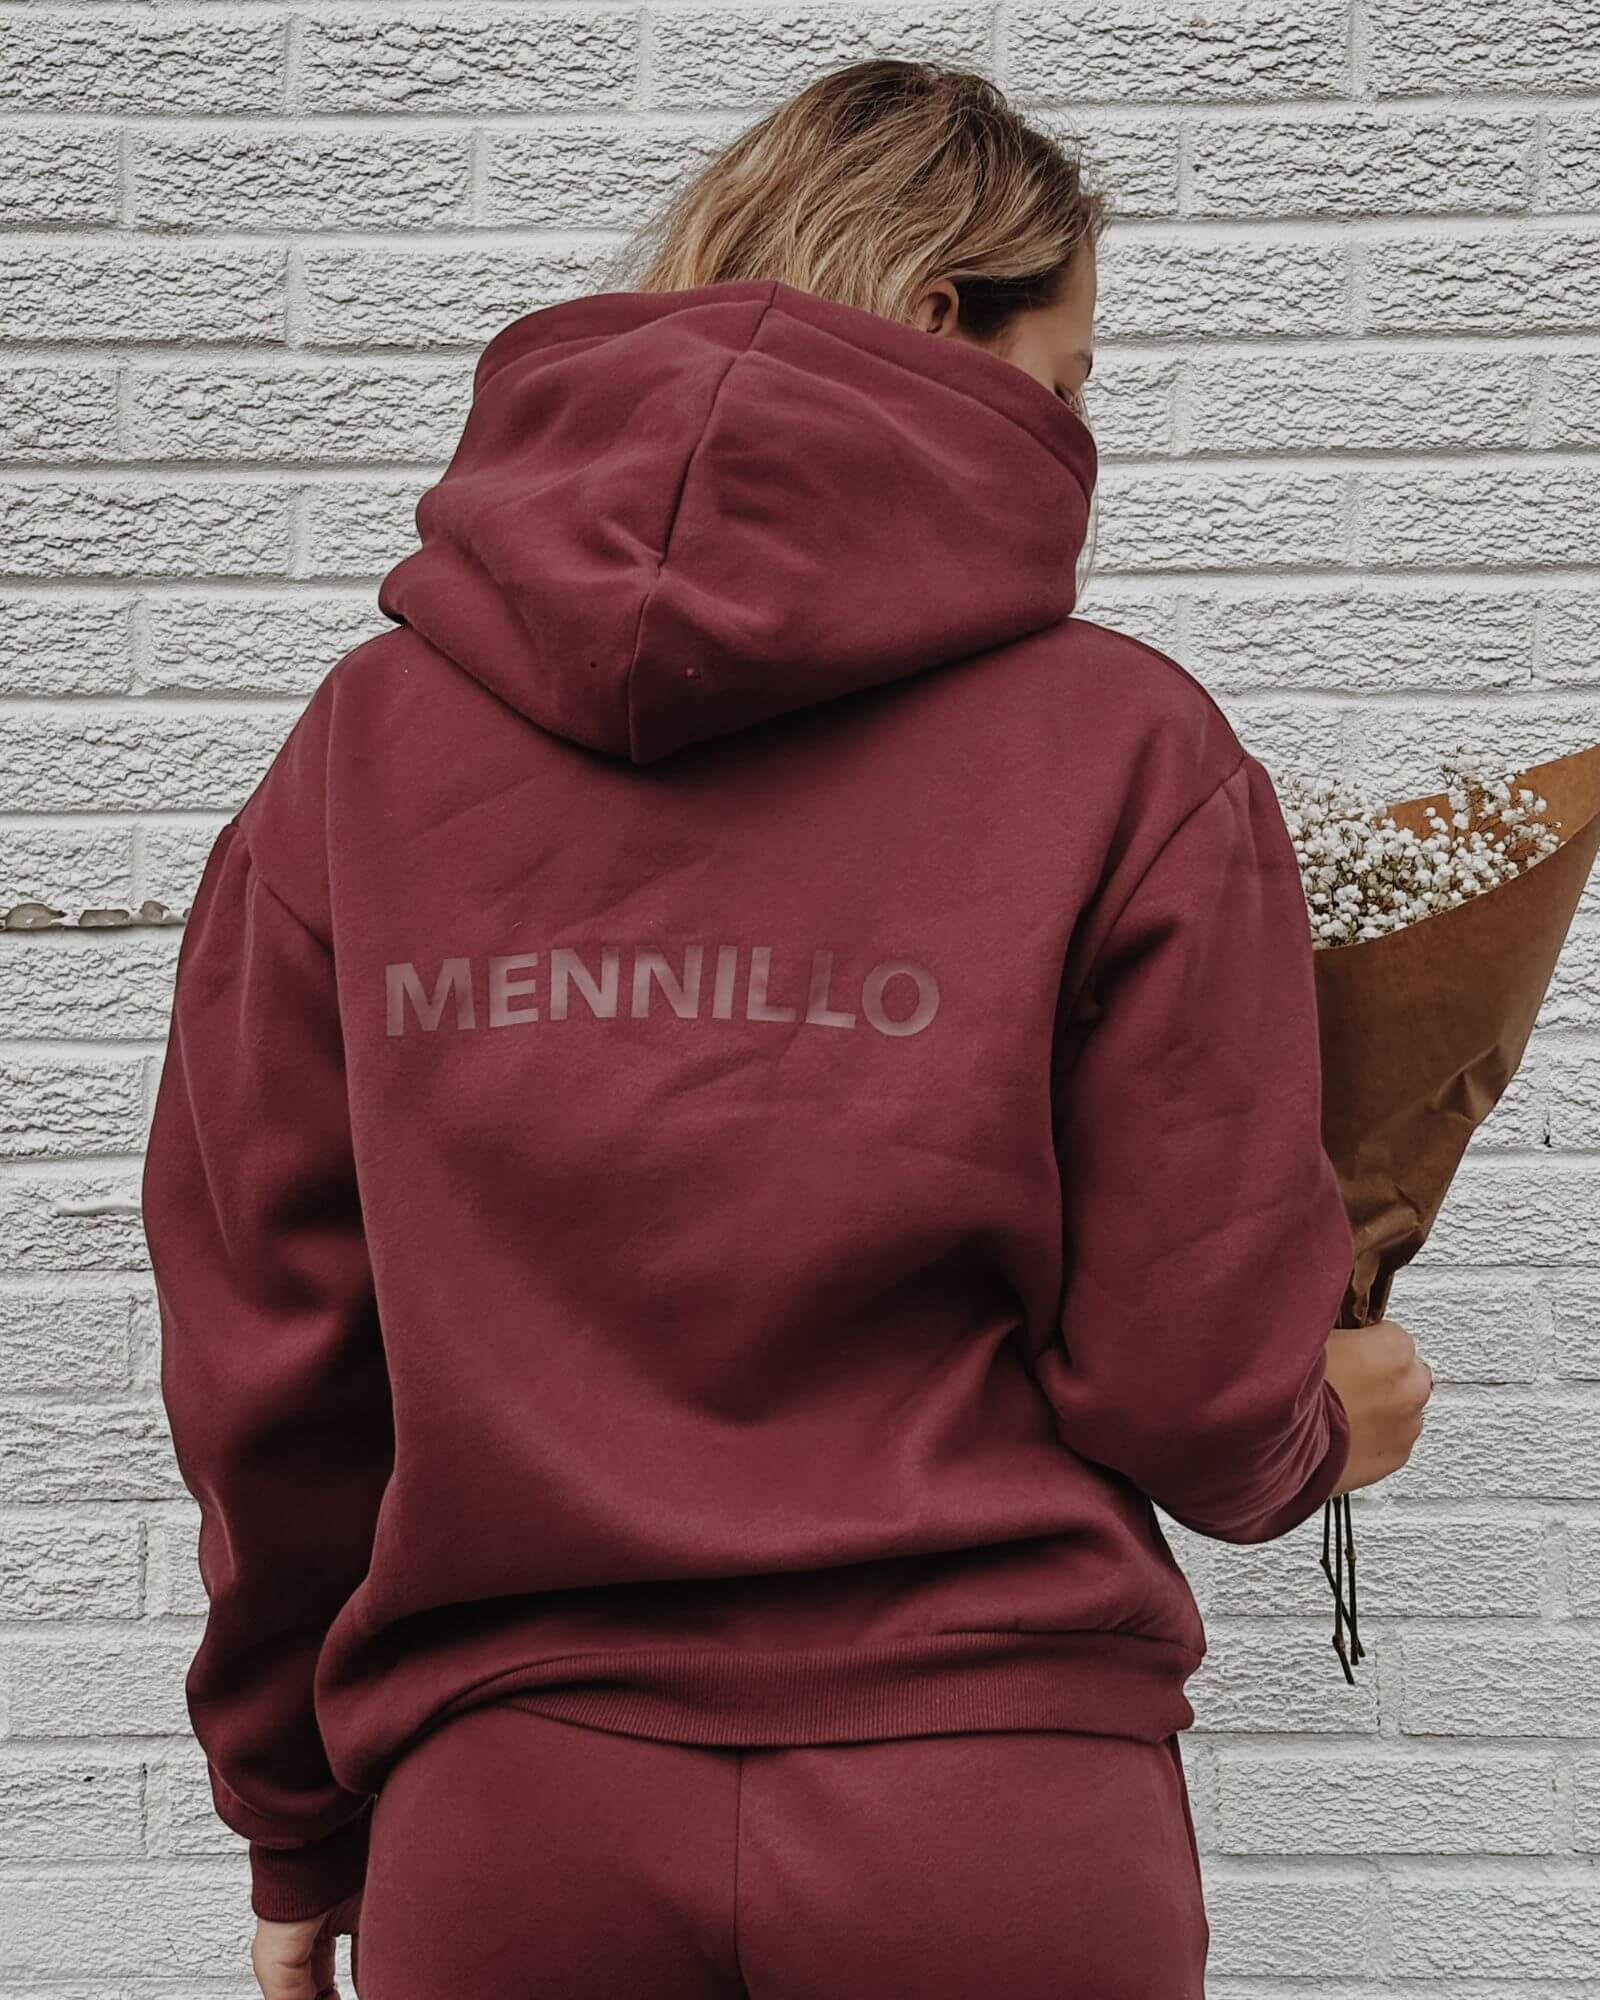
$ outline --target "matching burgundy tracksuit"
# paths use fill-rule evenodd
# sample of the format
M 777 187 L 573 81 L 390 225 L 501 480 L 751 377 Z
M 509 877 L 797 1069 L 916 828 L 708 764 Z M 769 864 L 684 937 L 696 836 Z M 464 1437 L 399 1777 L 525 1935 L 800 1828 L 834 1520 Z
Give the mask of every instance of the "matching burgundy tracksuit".
M 770 282 L 597 296 L 526 314 L 488 342 L 457 452 L 417 508 L 419 543 L 382 581 L 386 628 L 339 659 L 210 853 L 188 918 L 142 1190 L 173 1444 L 196 1503 L 209 1616 L 185 1686 L 221 1818 L 248 1841 L 257 1914 L 308 1917 L 360 1895 L 360 2000 L 601 1995 L 1183 2000 L 1202 1991 L 1205 1920 L 1178 1747 L 1204 1631 L 1154 1510 L 1225 1541 L 1275 1538 L 1314 1512 L 1340 1479 L 1350 1435 L 1323 1361 L 1352 1258 L 1349 1226 L 1323 1145 L 1310 935 L 1295 859 L 1270 780 L 1199 684 L 1164 654 L 1072 614 L 1096 450 L 1074 410 L 994 354 Z

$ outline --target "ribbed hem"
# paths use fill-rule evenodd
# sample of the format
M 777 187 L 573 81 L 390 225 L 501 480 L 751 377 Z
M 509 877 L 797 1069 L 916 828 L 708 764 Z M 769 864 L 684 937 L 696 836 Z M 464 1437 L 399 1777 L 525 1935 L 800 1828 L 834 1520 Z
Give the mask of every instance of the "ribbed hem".
M 360 1891 L 365 1879 L 371 1812 L 370 1801 L 355 1817 L 319 1841 L 292 1847 L 273 1847 L 251 1841 L 249 1851 L 252 1884 L 251 1907 L 255 1915 L 274 1921 L 291 1921 L 323 1914 Z
M 929 1634 L 877 1645 L 787 1653 L 755 1648 L 654 1648 L 600 1652 L 524 1664 L 479 1683 L 449 1704 L 446 1714 L 493 1700 L 612 1731 L 705 1746 L 795 1746 L 981 1730 L 1053 1729 L 1125 1736 L 1156 1742 L 1190 1726 L 1195 1718 L 1182 1686 L 1201 1656 L 1177 1643 L 1119 1633 L 990 1631 Z

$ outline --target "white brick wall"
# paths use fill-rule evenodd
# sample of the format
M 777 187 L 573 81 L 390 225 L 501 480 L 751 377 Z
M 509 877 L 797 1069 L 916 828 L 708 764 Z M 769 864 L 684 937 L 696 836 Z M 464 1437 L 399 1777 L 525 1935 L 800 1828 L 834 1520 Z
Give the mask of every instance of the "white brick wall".
M 96 2000 L 251 1992 L 240 1844 L 214 1821 L 179 1690 L 201 1617 L 190 1505 L 173 1471 L 156 1400 L 156 1324 L 133 1194 L 179 934 L 174 927 L 79 928 L 85 907 L 187 903 L 200 858 L 328 664 L 380 623 L 374 578 L 411 543 L 410 509 L 453 443 L 480 344 L 516 312 L 600 282 L 620 233 L 749 112 L 836 62 L 871 52 L 934 53 L 988 68 L 1055 129 L 1084 136 L 1120 217 L 1103 250 L 1103 354 L 1091 410 L 1105 449 L 1099 571 L 1084 609 L 1166 645 L 1204 677 L 1268 764 L 1335 767 L 1393 791 L 1425 784 L 1457 744 L 1512 762 L 1600 737 L 1600 0 L 1001 0 L 1001 4 L 438 4 L 0 0 L 0 909 L 37 897 L 68 914 L 56 930 L 0 940 L 0 1995 Z M 1273 1548 L 1225 1550 L 1172 1530 L 1207 1609 L 1213 1655 L 1193 1686 L 1200 1724 L 1185 1744 L 1212 1903 L 1215 1997 L 1459 1995 L 1504 2000 L 1600 1995 L 1600 883 L 1584 905 L 1522 1077 L 1465 1168 L 1434 1242 L 1394 1297 L 1440 1373 L 1434 1420 L 1410 1470 L 1356 1507 L 1369 1662 L 1352 1692 L 1333 1661 L 1314 1524 Z

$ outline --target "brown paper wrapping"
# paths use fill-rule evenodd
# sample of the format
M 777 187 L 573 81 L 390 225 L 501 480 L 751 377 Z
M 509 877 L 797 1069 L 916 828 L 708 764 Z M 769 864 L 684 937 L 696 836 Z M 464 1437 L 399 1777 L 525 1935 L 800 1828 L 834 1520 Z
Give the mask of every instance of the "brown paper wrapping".
M 1562 840 L 1559 848 L 1515 877 L 1444 911 L 1373 939 L 1314 952 L 1322 1069 L 1322 1133 L 1350 1218 L 1356 1260 L 1336 1323 L 1349 1328 L 1384 1318 L 1394 1274 L 1423 1247 L 1474 1130 L 1497 1105 L 1521 1062 L 1600 843 L 1600 749 L 1600 744 L 1519 772 L 1515 781 L 1547 800 L 1542 818 Z M 1325 1502 L 1321 1560 L 1336 1602 L 1332 1639 L 1347 1683 L 1365 1652 L 1358 1632 L 1355 1551 L 1348 1494 Z M 1390 805 L 1395 821 L 1424 833 L 1427 805 L 1449 818 L 1449 798 L 1439 793 Z
M 1600 748 L 1600 744 L 1530 768 L 1514 779 L 1548 801 L 1542 818 L 1562 839 L 1560 848 L 1509 881 L 1399 930 L 1352 944 L 1320 948 L 1314 953 L 1323 1075 L 1323 1141 L 1340 1179 L 1357 1256 L 1339 1319 L 1340 1326 L 1362 1325 L 1385 1316 L 1393 1276 L 1425 1243 L 1472 1133 L 1499 1101 L 1523 1056 L 1600 842 Z M 1424 806 L 1450 816 L 1448 798 L 1438 794 L 1391 805 L 1396 822 L 1425 832 Z

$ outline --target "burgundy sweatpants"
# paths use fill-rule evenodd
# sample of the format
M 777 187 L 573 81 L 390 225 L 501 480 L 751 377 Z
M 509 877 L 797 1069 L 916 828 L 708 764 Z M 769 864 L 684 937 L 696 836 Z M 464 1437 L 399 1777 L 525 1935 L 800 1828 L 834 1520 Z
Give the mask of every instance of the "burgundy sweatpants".
M 1200 2000 L 1209 1934 L 1179 1746 L 1081 1734 L 1019 1731 L 911 1737 L 823 1748 L 698 1748 L 597 1730 L 495 1702 L 446 1719 L 397 1761 L 376 1801 L 354 1974 L 360 2000 L 832 2000 L 1047 2000 Z

